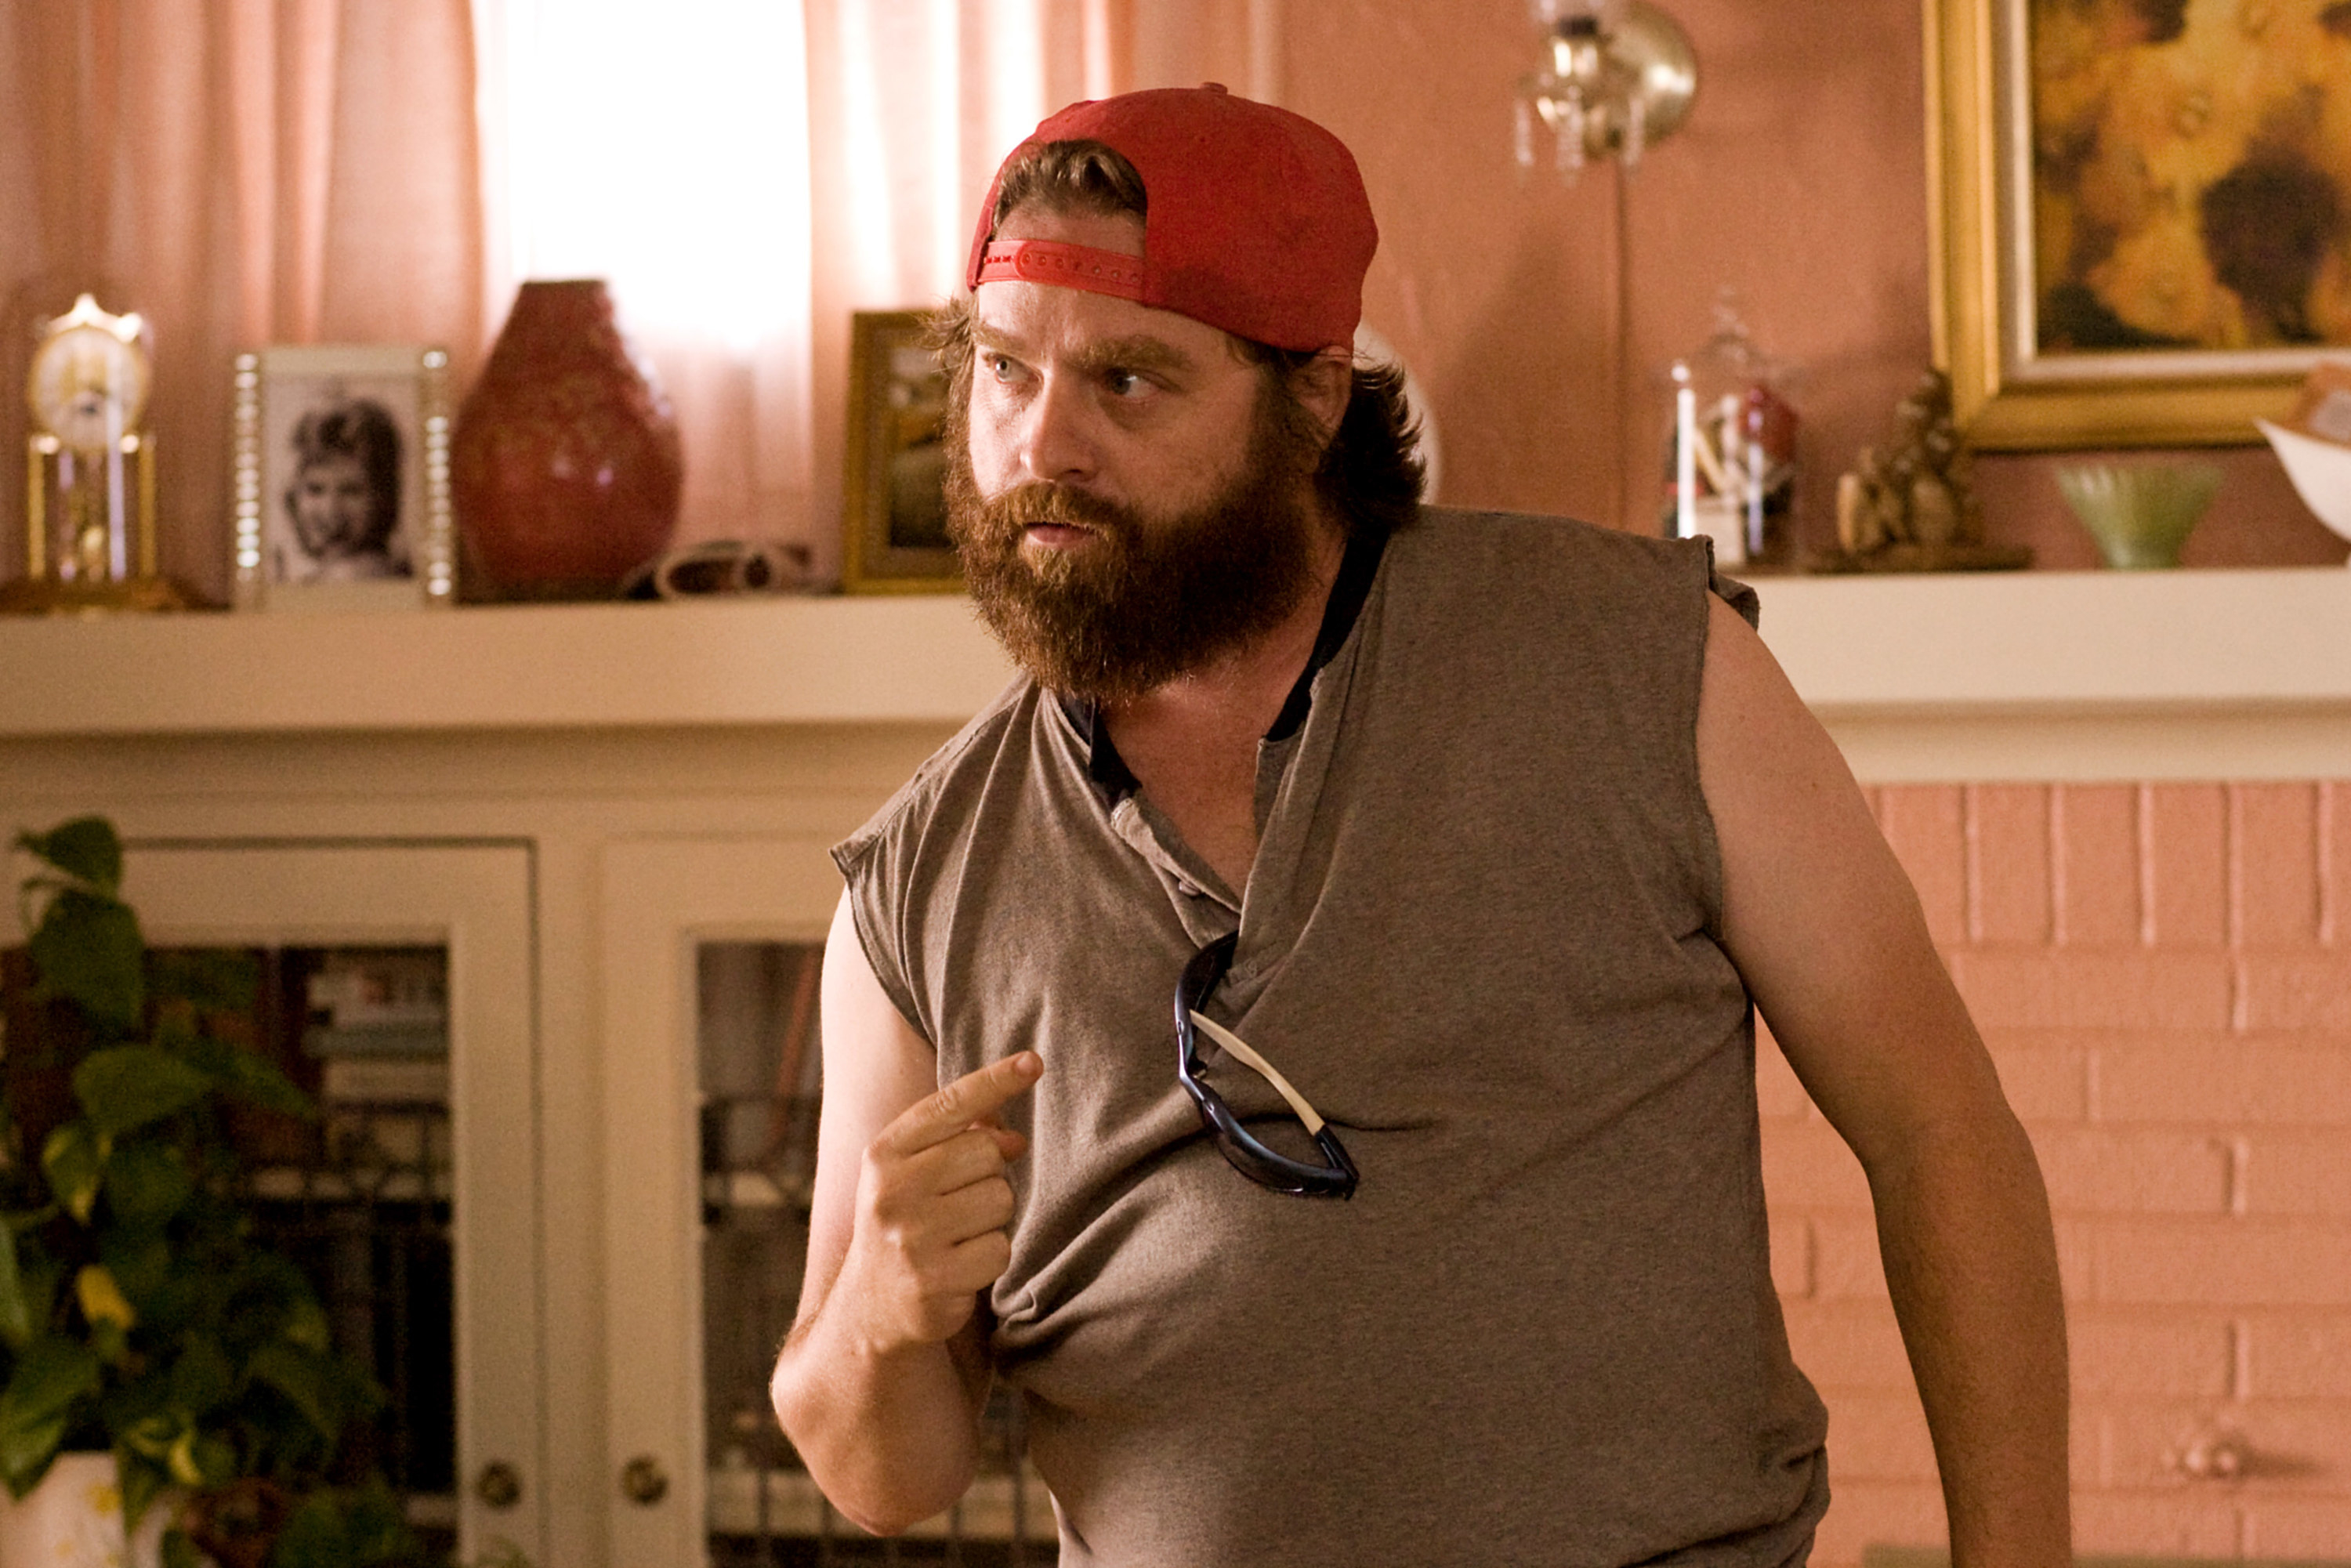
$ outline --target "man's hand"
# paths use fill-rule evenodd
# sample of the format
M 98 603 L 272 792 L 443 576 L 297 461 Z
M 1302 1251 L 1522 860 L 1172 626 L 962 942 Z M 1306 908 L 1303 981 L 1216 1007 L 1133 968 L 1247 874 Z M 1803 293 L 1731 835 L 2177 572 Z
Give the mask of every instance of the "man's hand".
M 1002 1108 L 1040 1078 L 1042 1061 L 1025 1051 L 940 1088 L 937 1054 L 882 989 L 865 956 L 846 894 L 827 941 L 821 1002 L 824 1097 L 799 1317 L 780 1353 L 770 1389 L 779 1420 L 816 1481 L 841 1511 L 874 1534 L 893 1534 L 952 1506 L 976 1475 L 989 1368 L 975 1315 L 977 1298 L 1007 1267 L 1014 1203 L 1006 1166 L 1026 1150 L 1027 1140 L 998 1124 Z
M 1007 1166 L 1027 1149 L 1027 1138 L 997 1124 L 998 1112 L 1038 1080 L 1042 1061 L 1033 1051 L 1023 1051 L 968 1074 L 904 1111 L 867 1145 L 860 1168 L 853 1229 L 833 1300 L 856 1314 L 859 1337 L 877 1355 L 948 1341 L 974 1316 L 977 1296 L 1002 1274 L 1011 1258 L 1008 1228 L 1016 1209 Z

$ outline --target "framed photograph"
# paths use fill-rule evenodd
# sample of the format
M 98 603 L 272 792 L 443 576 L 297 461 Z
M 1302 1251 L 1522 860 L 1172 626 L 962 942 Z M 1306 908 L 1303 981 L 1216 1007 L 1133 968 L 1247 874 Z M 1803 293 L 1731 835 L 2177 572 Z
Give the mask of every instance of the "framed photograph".
M 843 590 L 852 592 L 955 592 L 963 587 L 957 558 L 946 532 L 944 423 L 946 407 L 946 378 L 926 340 L 921 312 L 860 312 L 853 316 L 844 506 Z
M 2351 7 L 2322 0 L 1928 0 L 1928 131 L 1936 357 L 1952 377 L 1956 413 L 1976 444 L 1991 449 L 2255 443 L 2254 418 L 2284 418 L 2302 378 L 2325 353 L 2351 351 Z
M 233 476 L 235 602 L 240 609 L 340 610 L 445 606 L 455 602 L 455 554 L 448 462 L 447 354 L 437 348 L 392 345 L 275 346 L 235 361 Z

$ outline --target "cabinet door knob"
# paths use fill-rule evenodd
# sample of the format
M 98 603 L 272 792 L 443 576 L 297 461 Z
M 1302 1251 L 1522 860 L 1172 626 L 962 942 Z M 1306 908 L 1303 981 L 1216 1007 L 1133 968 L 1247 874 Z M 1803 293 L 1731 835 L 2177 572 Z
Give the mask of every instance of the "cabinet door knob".
M 640 1456 L 630 1460 L 622 1470 L 621 1485 L 623 1494 L 634 1504 L 649 1507 L 658 1503 L 667 1495 L 670 1484 L 667 1475 L 658 1461 L 648 1456 Z
M 475 1492 L 481 1501 L 493 1509 L 503 1510 L 514 1507 L 520 1500 L 522 1492 L 521 1479 L 516 1467 L 505 1461 L 493 1461 L 484 1466 L 476 1479 Z

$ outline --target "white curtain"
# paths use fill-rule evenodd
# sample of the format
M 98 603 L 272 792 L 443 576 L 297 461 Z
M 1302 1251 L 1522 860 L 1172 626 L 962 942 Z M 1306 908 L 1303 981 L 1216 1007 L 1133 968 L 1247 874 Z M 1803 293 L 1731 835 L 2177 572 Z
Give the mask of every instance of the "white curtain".
M 1279 95 L 1280 0 L 0 0 L 0 313 L 16 329 L 90 288 L 155 323 L 165 568 L 215 600 L 227 589 L 228 363 L 236 351 L 287 341 L 444 342 L 464 385 L 526 276 L 604 276 L 677 407 L 689 465 L 682 538 L 779 538 L 810 545 L 820 576 L 836 575 L 850 312 L 932 304 L 956 286 L 974 209 L 996 161 L 1047 112 L 1081 95 L 1214 78 Z M 19 570 L 21 486 L 0 488 L 0 578 Z M 0 397 L 0 444 L 22 451 L 22 399 Z
M 688 469 L 680 540 L 750 537 L 807 544 L 821 578 L 836 577 L 850 312 L 930 305 L 956 287 L 977 203 L 997 162 L 1046 114 L 1068 100 L 1120 89 L 1132 79 L 1130 0 L 672 0 L 656 9 L 638 0 L 474 0 L 487 226 L 486 319 L 502 322 L 517 281 L 535 276 L 609 278 L 625 327 L 653 362 L 679 414 Z
M 110 310 L 138 310 L 154 328 L 155 382 L 149 417 L 160 454 L 159 508 L 164 570 L 214 601 L 226 599 L 229 580 L 229 369 L 235 353 L 279 342 L 447 343 L 465 374 L 482 335 L 482 210 L 476 189 L 475 76 L 466 0 L 0 0 L 0 329 L 15 336 L 0 362 L 23 370 L 25 330 L 89 288 Z M 25 402 L 13 389 L 0 396 L 0 449 L 16 454 L 0 493 L 0 579 L 21 572 Z

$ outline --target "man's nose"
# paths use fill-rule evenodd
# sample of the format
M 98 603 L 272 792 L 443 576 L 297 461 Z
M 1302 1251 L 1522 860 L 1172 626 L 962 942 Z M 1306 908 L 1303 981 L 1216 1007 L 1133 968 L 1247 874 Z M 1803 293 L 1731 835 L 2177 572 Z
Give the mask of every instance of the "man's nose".
M 1025 413 L 1019 444 L 1019 457 L 1025 478 L 1035 482 L 1081 483 L 1093 477 L 1097 456 L 1081 388 L 1070 376 L 1049 373 Z

